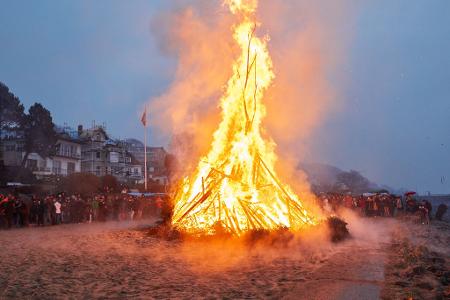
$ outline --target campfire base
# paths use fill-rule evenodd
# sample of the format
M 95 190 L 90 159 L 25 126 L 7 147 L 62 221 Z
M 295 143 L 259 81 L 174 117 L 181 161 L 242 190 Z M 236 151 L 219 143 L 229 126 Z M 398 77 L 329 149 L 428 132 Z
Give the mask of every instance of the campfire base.
M 295 237 L 294 233 L 287 228 L 281 228 L 277 230 L 267 230 L 261 229 L 255 230 L 251 230 L 239 237 L 237 237 L 230 233 L 223 230 L 217 230 L 214 235 L 190 235 L 175 229 L 171 226 L 170 222 L 162 222 L 154 226 L 149 229 L 148 234 L 168 241 L 194 239 L 210 240 L 219 239 L 231 239 L 235 238 L 240 239 L 249 245 L 264 244 L 268 246 L 279 247 L 287 246 Z M 327 226 L 329 230 L 329 238 L 331 242 L 336 243 L 343 241 L 351 237 L 345 221 L 335 216 L 331 216 L 324 223 L 317 225 L 318 227 L 323 226 Z

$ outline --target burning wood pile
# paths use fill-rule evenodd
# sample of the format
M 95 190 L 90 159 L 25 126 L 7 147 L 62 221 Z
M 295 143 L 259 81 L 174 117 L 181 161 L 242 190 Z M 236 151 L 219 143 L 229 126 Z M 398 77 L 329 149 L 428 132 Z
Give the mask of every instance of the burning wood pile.
M 275 142 L 263 138 L 261 123 L 266 111 L 262 101 L 264 93 L 273 80 L 272 62 L 267 47 L 268 38 L 260 38 L 255 33 L 257 26 L 255 15 L 258 0 L 226 0 L 225 2 L 240 22 L 234 26 L 234 38 L 241 50 L 233 65 L 233 75 L 228 81 L 226 91 L 221 100 L 222 120 L 214 135 L 214 139 L 208 154 L 201 159 L 193 175 L 185 179 L 174 199 L 174 209 L 172 221 L 173 227 L 184 232 L 191 233 L 212 234 L 223 231 L 237 235 L 252 230 L 275 230 L 281 228 L 296 230 L 318 223 L 314 217 L 309 214 L 296 194 L 278 178 L 274 168 L 277 158 L 274 151 Z

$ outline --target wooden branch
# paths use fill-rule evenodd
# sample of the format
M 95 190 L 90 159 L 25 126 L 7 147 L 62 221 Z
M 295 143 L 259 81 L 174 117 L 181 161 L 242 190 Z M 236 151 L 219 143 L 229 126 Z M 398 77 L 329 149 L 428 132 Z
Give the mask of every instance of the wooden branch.
M 246 92 L 246 88 L 248 83 L 249 76 L 252 68 L 256 61 L 256 54 L 250 65 L 250 49 L 253 36 L 256 29 L 256 23 L 252 30 L 248 35 L 247 57 L 246 64 L 246 75 L 243 89 L 242 94 L 242 100 L 243 102 L 246 121 L 246 133 L 247 131 L 247 125 L 250 120 L 248 113 L 245 96 Z
M 181 217 L 175 220 L 174 219 L 174 223 L 176 223 L 183 219 L 185 217 L 196 207 L 200 204 L 204 202 L 208 197 L 211 193 L 211 190 L 208 190 L 202 197 L 189 208 L 187 210 Z
M 256 113 L 256 101 L 257 87 L 258 89 L 257 82 L 257 74 L 256 57 L 256 53 L 255 55 L 255 68 L 254 66 L 255 73 L 254 71 L 255 76 L 254 80 L 255 82 L 255 86 L 253 98 L 254 102 L 253 115 L 251 121 L 250 128 L 253 124 Z
M 286 203 L 288 211 L 289 222 L 291 225 L 292 221 L 292 220 L 290 208 L 290 202 L 291 198 L 290 196 L 278 180 L 274 175 L 269 169 L 262 159 L 260 158 L 259 160 L 268 173 L 269 173 L 273 180 L 278 186 L 282 192 L 286 195 L 287 199 Z
M 238 234 L 237 233 L 234 227 L 232 220 L 229 215 L 228 209 L 226 205 L 224 205 L 224 210 L 228 221 L 230 225 L 229 227 L 233 232 L 234 234 Z
M 246 209 L 246 206 L 242 203 L 240 199 L 238 199 L 238 201 L 247 217 L 247 221 L 248 220 L 250 224 L 253 229 L 256 229 L 256 227 L 252 220 L 252 219 Z
M 202 176 L 202 193 L 205 194 L 204 178 Z
M 250 65 L 250 66 L 247 65 L 247 71 L 245 80 L 242 94 L 242 98 L 243 102 L 245 115 L 246 119 L 246 125 L 248 121 L 249 123 L 249 117 L 247 108 L 246 101 L 245 97 L 246 91 L 247 86 L 250 73 L 253 66 L 256 61 L 256 54 L 255 56 Z M 247 60 L 247 64 L 248 64 L 249 57 Z

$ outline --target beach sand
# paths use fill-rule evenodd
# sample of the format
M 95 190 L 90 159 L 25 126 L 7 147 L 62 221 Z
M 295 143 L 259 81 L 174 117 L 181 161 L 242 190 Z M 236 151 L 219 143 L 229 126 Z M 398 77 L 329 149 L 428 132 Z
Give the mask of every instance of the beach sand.
M 392 278 L 392 272 L 386 273 L 386 262 L 392 261 L 392 251 L 397 243 L 391 243 L 391 237 L 400 232 L 408 237 L 408 232 L 394 220 L 356 219 L 349 215 L 349 225 L 353 238 L 340 244 L 329 243 L 325 232 L 309 232 L 297 236 L 286 245 L 269 245 L 264 242 L 250 244 L 239 240 L 210 240 L 168 241 L 149 235 L 143 224 L 114 222 L 91 224 L 72 224 L 40 228 L 29 228 L 0 231 L 0 299 L 32 298 L 47 299 L 71 298 L 76 299 L 99 298 L 176 298 L 187 299 L 208 298 L 333 299 L 378 299 L 383 296 L 396 295 L 402 291 L 386 283 L 386 278 Z
M 382 296 L 385 299 L 402 299 L 406 298 L 417 299 L 450 299 L 450 223 L 434 221 L 431 226 L 416 224 L 408 222 L 399 223 L 399 227 L 393 232 L 392 242 L 390 244 L 385 267 L 385 274 L 386 278 Z

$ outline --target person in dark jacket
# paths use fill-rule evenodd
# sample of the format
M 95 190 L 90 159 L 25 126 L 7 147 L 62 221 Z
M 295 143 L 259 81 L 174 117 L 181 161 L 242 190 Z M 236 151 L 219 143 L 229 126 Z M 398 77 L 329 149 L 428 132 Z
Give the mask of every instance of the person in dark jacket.
M 21 226 L 29 226 L 30 208 L 30 206 L 29 201 L 27 201 L 23 199 L 21 199 L 22 205 L 19 211 L 19 213 L 21 217 Z
M 432 205 L 428 200 L 424 200 L 424 204 L 426 208 L 428 211 L 428 217 L 430 221 L 432 218 Z
M 31 223 L 36 224 L 37 224 L 38 212 L 38 202 L 37 198 L 33 195 L 32 197 L 30 211 L 30 215 L 29 219 Z
M 14 207 L 15 197 L 12 195 L 8 195 L 8 200 L 6 203 L 5 210 L 5 214 L 7 221 L 7 228 L 11 228 L 14 223 L 14 211 L 15 213 Z
M 437 209 L 435 217 L 437 221 L 438 219 L 440 222 L 447 211 L 448 208 L 446 204 L 443 203 L 439 205 Z
M 37 225 L 40 226 L 45 226 L 45 218 L 47 207 L 47 206 L 44 200 L 40 199 L 38 200 L 37 211 L 38 221 Z

